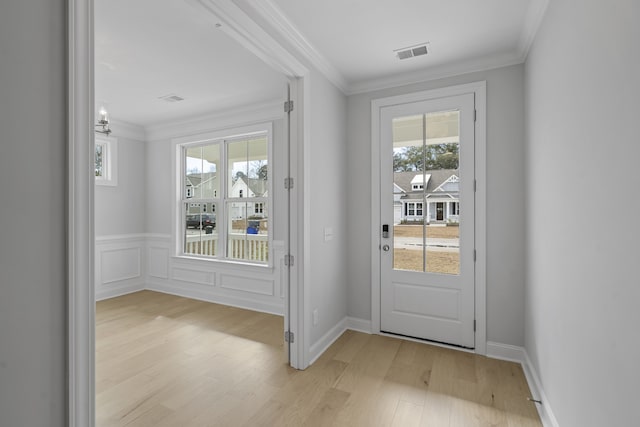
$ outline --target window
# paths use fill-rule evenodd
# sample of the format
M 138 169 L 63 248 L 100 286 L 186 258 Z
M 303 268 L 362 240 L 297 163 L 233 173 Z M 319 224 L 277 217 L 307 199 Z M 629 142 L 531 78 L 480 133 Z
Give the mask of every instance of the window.
M 179 241 L 181 245 L 179 252 L 183 255 L 208 259 L 229 260 L 266 265 L 269 261 L 269 230 L 268 205 L 270 201 L 269 189 L 270 185 L 268 172 L 271 132 L 270 126 L 265 125 L 262 131 L 242 134 L 228 138 L 217 138 L 195 143 L 178 144 L 180 155 L 182 192 L 180 198 L 181 228 Z
M 412 186 L 412 190 L 416 191 L 417 190 L 423 190 L 424 188 L 424 184 L 413 184 Z
M 422 216 L 423 214 L 423 203 L 421 202 L 409 202 L 405 204 L 405 216 Z
M 95 183 L 98 185 L 117 186 L 117 140 L 112 137 L 107 138 L 97 137 L 95 139 L 94 167 L 95 175 Z

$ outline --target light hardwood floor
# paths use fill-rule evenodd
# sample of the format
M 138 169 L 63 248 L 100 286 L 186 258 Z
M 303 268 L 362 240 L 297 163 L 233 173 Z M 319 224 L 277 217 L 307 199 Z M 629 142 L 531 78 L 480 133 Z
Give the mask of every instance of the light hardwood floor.
M 431 426 L 438 427 L 509 426 L 541 426 L 534 404 L 526 400 L 529 391 L 520 365 L 420 343 L 350 331 L 345 332 L 316 363 L 303 372 L 286 367 L 282 350 L 283 321 L 281 317 L 147 291 L 143 291 L 97 303 L 96 346 L 96 409 L 98 426 L 302 426 Z

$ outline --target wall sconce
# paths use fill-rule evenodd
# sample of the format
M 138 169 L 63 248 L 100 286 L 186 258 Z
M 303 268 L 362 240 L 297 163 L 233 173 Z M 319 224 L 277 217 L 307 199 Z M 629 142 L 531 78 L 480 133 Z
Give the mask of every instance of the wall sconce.
M 112 132 L 109 127 L 109 123 L 108 114 L 105 108 L 101 107 L 99 111 L 99 119 L 97 124 L 95 124 L 95 132 L 107 135 L 107 136 Z

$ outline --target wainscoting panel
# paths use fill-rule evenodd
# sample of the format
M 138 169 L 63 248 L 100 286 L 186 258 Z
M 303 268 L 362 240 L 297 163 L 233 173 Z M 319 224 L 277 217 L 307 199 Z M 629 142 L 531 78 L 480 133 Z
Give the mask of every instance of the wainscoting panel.
M 101 236 L 96 238 L 95 257 L 95 290 L 96 300 L 104 299 L 141 290 L 145 288 L 144 260 L 145 236 L 136 234 L 132 235 Z
M 284 270 L 284 243 L 279 241 L 272 242 L 273 267 L 268 267 L 231 263 L 217 262 L 172 256 L 171 235 L 146 235 L 146 269 L 145 285 L 147 289 L 202 300 L 281 315 L 284 313 L 285 292 L 284 283 L 286 276 Z
M 172 256 L 171 236 L 159 234 L 132 234 L 124 235 L 103 236 L 96 238 L 95 285 L 96 301 L 146 289 L 197 299 L 282 315 L 284 314 L 286 283 L 287 276 L 284 264 L 284 243 L 280 241 L 272 241 L 273 267 L 268 267 L 234 263 L 217 262 Z
M 140 278 L 142 265 L 141 262 L 141 247 L 126 247 L 116 249 L 102 250 L 101 255 L 101 284 L 105 285 L 110 283 L 126 281 L 126 280 Z
M 220 276 L 221 280 L 220 283 L 221 288 L 264 295 L 273 296 L 274 294 L 274 280 L 268 280 L 249 278 L 245 276 L 222 274 Z
M 168 279 L 168 263 L 169 255 L 168 248 L 149 245 L 147 251 L 147 268 L 148 276 L 163 279 Z
M 173 281 L 178 281 L 201 285 L 212 286 L 215 284 L 214 273 L 209 271 L 203 270 L 199 270 L 191 268 L 181 268 L 173 267 L 172 270 L 172 277 Z

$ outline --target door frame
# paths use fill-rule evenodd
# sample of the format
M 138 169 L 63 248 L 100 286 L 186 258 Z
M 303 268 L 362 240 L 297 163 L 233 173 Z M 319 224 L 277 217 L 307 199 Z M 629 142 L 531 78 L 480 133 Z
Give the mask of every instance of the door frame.
M 67 133 L 67 157 L 68 161 L 67 190 L 67 240 L 68 274 L 67 357 L 68 381 L 67 385 L 68 425 L 72 427 L 91 427 L 95 425 L 95 318 L 94 253 L 95 239 L 93 158 L 94 122 L 94 0 L 67 0 Z M 260 58 L 292 80 L 291 98 L 296 106 L 290 117 L 291 145 L 291 174 L 296 184 L 290 195 L 290 253 L 295 256 L 296 261 L 290 271 L 289 295 L 290 301 L 290 331 L 296 335 L 291 349 L 291 367 L 304 370 L 309 364 L 309 352 L 310 322 L 306 321 L 310 308 L 309 272 L 304 267 L 308 251 L 310 228 L 309 193 L 304 191 L 309 182 L 310 110 L 310 71 L 281 45 L 270 36 L 244 12 L 233 3 L 223 0 L 187 0 L 192 4 L 205 8 L 213 20 L 224 23 L 224 31 Z
M 475 302 L 474 302 L 476 326 L 475 335 L 475 353 L 485 355 L 486 349 L 486 181 L 486 80 L 471 83 L 375 99 L 371 103 L 371 138 L 372 142 L 371 169 L 372 196 L 371 201 L 371 299 L 371 328 L 373 334 L 381 334 L 380 319 L 381 300 L 380 296 L 381 288 L 380 254 L 381 246 L 381 202 L 380 191 L 381 187 L 380 160 L 381 109 L 390 106 L 466 94 L 474 94 L 475 100 L 476 120 L 474 125 L 475 135 L 475 176 L 476 182 L 475 205 L 475 228 L 476 260 L 474 278 Z

